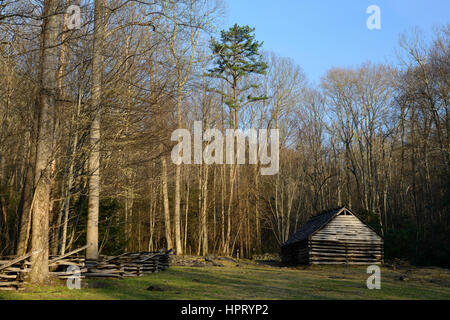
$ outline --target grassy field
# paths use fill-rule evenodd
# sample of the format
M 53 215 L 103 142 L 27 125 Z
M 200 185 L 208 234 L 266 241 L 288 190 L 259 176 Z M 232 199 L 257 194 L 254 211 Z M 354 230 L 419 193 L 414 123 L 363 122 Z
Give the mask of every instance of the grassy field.
M 93 300 L 126 299 L 145 299 L 149 300 L 168 299 L 192 299 L 196 300 L 209 299 L 215 300 L 226 299 L 238 300 L 281 299 L 450 299 L 450 271 L 445 269 L 405 267 L 401 269 L 382 268 L 381 279 L 381 290 L 368 290 L 366 286 L 367 275 L 366 267 L 344 266 L 318 266 L 291 268 L 285 268 L 248 262 L 239 266 L 229 263 L 222 267 L 171 267 L 169 271 L 138 278 L 130 278 L 122 280 L 93 280 L 85 281 L 82 290 L 69 290 L 62 284 L 46 287 L 28 287 L 25 291 L 17 292 L 0 291 L 0 299 L 74 299 Z M 406 275 L 407 281 L 399 280 Z M 147 289 L 153 286 L 153 290 Z

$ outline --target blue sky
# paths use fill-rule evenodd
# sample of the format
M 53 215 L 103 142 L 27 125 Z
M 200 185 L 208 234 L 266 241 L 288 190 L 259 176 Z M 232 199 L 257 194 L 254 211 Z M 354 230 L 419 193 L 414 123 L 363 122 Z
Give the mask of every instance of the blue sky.
M 367 61 L 384 63 L 396 61 L 395 50 L 398 46 L 399 34 L 417 26 L 423 30 L 427 35 L 431 35 L 433 26 L 449 24 L 450 0 L 370 0 L 245 0 L 227 0 L 227 12 L 226 16 L 227 28 L 235 23 L 256 27 L 256 39 L 264 42 L 264 49 L 272 51 L 282 56 L 293 58 L 295 62 L 301 66 L 311 82 L 319 83 L 321 77 L 329 68 L 334 66 L 345 67 L 355 66 Z M 369 30 L 366 26 L 366 22 L 369 17 L 365 10 L 371 5 L 378 5 L 381 10 L 381 30 Z

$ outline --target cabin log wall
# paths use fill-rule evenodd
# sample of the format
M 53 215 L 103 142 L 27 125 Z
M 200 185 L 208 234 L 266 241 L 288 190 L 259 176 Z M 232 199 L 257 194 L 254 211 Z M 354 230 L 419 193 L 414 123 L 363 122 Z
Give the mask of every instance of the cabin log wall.
M 282 259 L 283 263 L 293 265 L 318 264 L 380 264 L 384 262 L 384 242 L 383 238 L 346 208 L 342 208 L 328 212 L 312 218 L 295 233 L 281 249 Z
M 303 240 L 305 241 L 298 242 L 290 246 L 282 248 L 282 262 L 285 264 L 298 265 L 296 264 L 304 265 L 309 264 L 309 255 L 308 240 Z
M 384 251 L 383 244 L 383 239 L 372 230 L 353 215 L 340 215 L 335 218 L 323 228 L 310 237 L 309 244 L 309 264 L 378 264 L 383 262 L 383 255 Z

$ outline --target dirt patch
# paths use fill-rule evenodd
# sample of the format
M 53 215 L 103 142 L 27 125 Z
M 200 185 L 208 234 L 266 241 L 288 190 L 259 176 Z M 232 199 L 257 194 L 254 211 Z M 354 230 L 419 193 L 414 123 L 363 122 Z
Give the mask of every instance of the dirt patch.
M 228 261 L 227 259 L 232 259 L 230 258 L 219 257 L 213 256 L 202 257 L 188 256 L 171 256 L 171 266 L 175 266 L 196 267 L 200 268 L 203 267 L 224 267 L 223 262 Z

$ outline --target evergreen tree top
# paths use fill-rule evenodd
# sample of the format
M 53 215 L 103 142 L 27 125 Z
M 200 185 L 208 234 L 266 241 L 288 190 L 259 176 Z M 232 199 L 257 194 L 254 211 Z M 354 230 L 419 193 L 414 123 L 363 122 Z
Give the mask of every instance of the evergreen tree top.
M 256 41 L 254 33 L 255 29 L 248 26 L 240 26 L 236 24 L 227 31 L 221 31 L 220 42 L 212 38 L 211 47 L 213 54 L 217 56 L 215 61 L 216 67 L 209 70 L 211 76 L 222 78 L 232 76 L 233 80 L 237 81 L 244 76 L 253 73 L 260 74 L 264 74 L 267 68 L 267 64 L 262 59 L 260 52 L 263 42 Z

